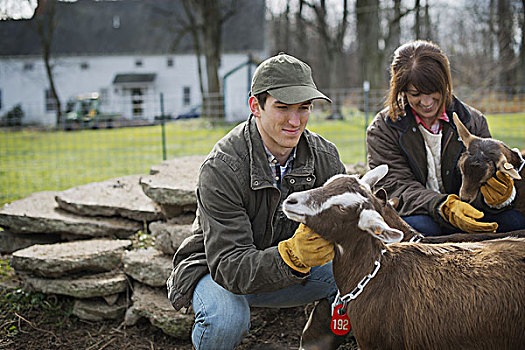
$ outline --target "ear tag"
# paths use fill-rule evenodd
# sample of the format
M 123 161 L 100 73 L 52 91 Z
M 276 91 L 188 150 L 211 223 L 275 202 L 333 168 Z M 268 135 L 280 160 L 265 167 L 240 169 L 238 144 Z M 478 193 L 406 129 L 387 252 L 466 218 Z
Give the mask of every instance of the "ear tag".
M 339 335 L 344 335 L 348 333 L 351 329 L 350 319 L 347 314 L 345 309 L 343 308 L 343 304 L 338 304 L 340 305 L 335 306 L 332 317 L 331 324 L 331 329 L 334 334 Z

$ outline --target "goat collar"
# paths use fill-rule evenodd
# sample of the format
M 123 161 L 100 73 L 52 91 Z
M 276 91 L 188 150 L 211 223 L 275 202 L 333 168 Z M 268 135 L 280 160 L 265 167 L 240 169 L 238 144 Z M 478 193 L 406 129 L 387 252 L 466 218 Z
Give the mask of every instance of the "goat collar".
M 335 307 L 336 306 L 342 303 L 343 305 L 343 309 L 346 310 L 346 307 L 349 301 L 357 298 L 361 294 L 365 287 L 371 279 L 375 277 L 381 266 L 380 261 L 382 257 L 386 251 L 386 249 L 382 249 L 381 254 L 378 259 L 374 263 L 375 267 L 373 271 L 369 274 L 363 277 L 354 289 L 349 293 L 341 297 L 339 289 L 338 289 L 336 297 L 332 305 L 332 314 Z

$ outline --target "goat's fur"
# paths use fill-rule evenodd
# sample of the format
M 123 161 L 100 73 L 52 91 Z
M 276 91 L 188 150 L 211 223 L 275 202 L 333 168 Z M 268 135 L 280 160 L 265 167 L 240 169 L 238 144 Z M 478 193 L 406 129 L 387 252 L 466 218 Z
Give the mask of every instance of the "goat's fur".
M 355 176 L 336 176 L 320 188 L 292 194 L 283 204 L 283 210 L 289 218 L 305 224 L 338 247 L 333 263 L 335 281 L 342 295 L 351 292 L 361 279 L 372 271 L 382 249 L 387 249 L 381 260 L 381 268 L 356 299 L 349 302 L 348 311 L 354 335 L 361 349 L 523 349 L 525 342 L 525 238 L 508 238 L 472 243 L 425 244 L 401 242 L 403 232 L 387 225 L 380 214 L 381 203 L 369 190 L 389 169 L 384 165 L 367 173 L 360 179 Z
M 396 198 L 388 199 L 386 192 L 382 187 L 374 193 L 374 194 L 380 205 L 378 210 L 386 223 L 391 227 L 399 230 L 403 232 L 403 241 L 410 242 L 408 241 L 416 240 L 421 243 L 442 243 L 475 242 L 508 237 L 516 237 L 525 238 L 525 229 L 501 233 L 458 233 L 436 236 L 424 236 L 403 220 L 397 213 L 396 208 L 398 201 Z
M 518 170 L 522 164 L 523 158 L 517 149 L 511 149 L 502 142 L 492 138 L 481 138 L 471 134 L 454 112 L 453 118 L 460 137 L 466 149 L 459 158 L 458 164 L 462 177 L 462 185 L 459 193 L 461 200 L 468 202 L 473 202 L 478 194 L 480 187 L 496 174 L 496 171 L 499 170 L 509 175 L 514 181 L 516 192 L 515 208 L 525 215 L 525 181 L 522 179 L 525 174 L 525 165 L 518 174 Z

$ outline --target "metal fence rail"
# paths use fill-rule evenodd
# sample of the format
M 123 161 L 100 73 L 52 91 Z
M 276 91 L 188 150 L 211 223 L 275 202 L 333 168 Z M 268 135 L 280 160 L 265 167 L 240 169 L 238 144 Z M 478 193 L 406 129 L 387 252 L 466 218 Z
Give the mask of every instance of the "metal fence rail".
M 165 159 L 188 155 L 207 154 L 216 141 L 226 134 L 234 125 L 220 122 L 219 118 L 199 118 L 179 120 L 157 118 L 162 114 L 162 99 L 174 98 L 169 96 L 158 96 L 153 117 L 121 120 L 122 124 L 111 124 L 97 125 L 81 123 L 71 130 L 46 129 L 35 127 L 5 126 L 0 128 L 0 204 L 24 197 L 34 192 L 46 190 L 60 190 L 86 183 L 132 174 L 147 174 L 151 166 L 161 163 Z M 317 101 L 308 127 L 336 144 L 345 163 L 365 162 L 365 128 L 383 103 L 386 91 L 371 91 L 367 94 L 361 89 L 347 89 L 343 90 L 323 91 L 335 101 L 332 105 Z M 513 147 L 525 148 L 525 87 L 520 88 L 456 89 L 456 96 L 479 109 L 487 115 L 493 136 L 502 140 Z M 210 113 L 221 109 L 219 104 L 209 108 Z M 1 117 L 6 125 L 5 115 Z M 249 112 L 246 106 L 246 117 Z

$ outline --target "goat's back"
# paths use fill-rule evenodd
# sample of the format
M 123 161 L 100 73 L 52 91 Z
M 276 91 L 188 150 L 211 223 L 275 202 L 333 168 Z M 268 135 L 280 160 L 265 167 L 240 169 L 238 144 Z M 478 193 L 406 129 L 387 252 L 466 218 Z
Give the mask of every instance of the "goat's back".
M 361 295 L 349 305 L 350 317 L 356 338 L 362 349 L 382 348 L 407 349 L 523 349 L 525 342 L 525 238 L 507 238 L 487 242 L 452 244 L 425 244 L 399 243 L 390 245 L 389 252 L 385 254 L 379 273 L 366 287 Z

